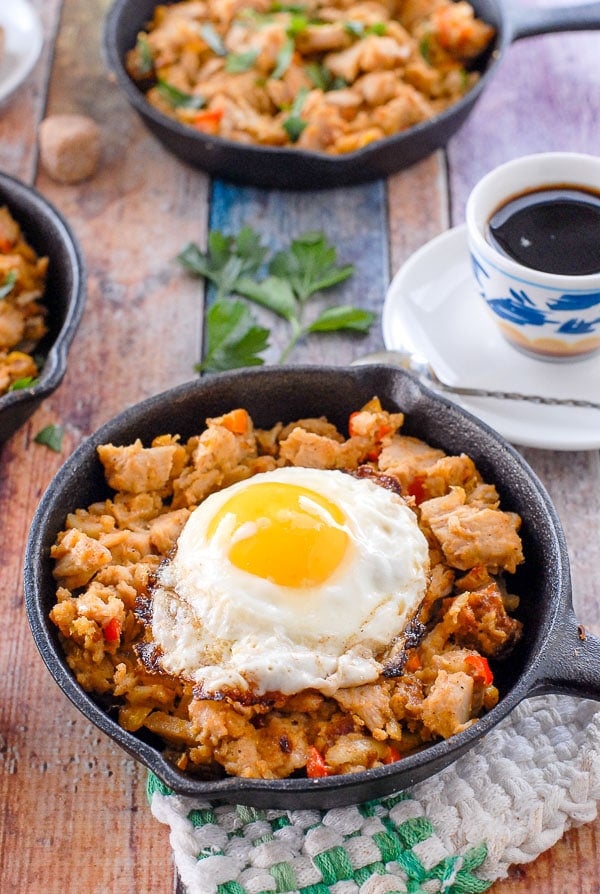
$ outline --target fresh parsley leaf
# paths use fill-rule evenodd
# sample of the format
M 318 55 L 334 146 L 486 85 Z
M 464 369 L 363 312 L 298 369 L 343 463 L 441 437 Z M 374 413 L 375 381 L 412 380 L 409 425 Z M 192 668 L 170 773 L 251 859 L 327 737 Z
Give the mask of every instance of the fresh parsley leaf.
M 244 261 L 244 272 L 255 272 L 263 263 L 268 252 L 268 248 L 262 244 L 260 236 L 249 226 L 243 226 L 233 241 L 235 251 Z
M 203 253 L 195 243 L 189 243 L 178 256 L 179 262 L 192 274 L 206 278 L 217 286 L 216 298 L 220 299 L 236 291 L 236 283 L 241 276 L 255 274 L 263 262 L 268 250 L 261 244 L 260 237 L 249 227 L 243 227 L 236 237 L 228 236 L 217 230 L 213 231 L 209 234 L 207 252 Z
M 334 77 L 323 63 L 314 61 L 309 63 L 305 67 L 305 72 L 315 86 L 325 92 L 346 88 L 348 84 L 344 79 L 338 76 Z
M 335 76 L 337 77 L 333 78 L 329 89 L 332 90 L 344 89 L 348 87 L 348 83 L 345 79 L 340 76 Z
M 271 74 L 271 77 L 276 80 L 281 79 L 290 66 L 295 49 L 294 41 L 289 36 L 277 55 L 275 67 Z
M 17 273 L 15 270 L 7 271 L 2 284 L 0 287 L 0 300 L 6 298 L 12 291 L 17 280 Z
M 292 143 L 297 142 L 305 128 L 307 127 L 307 122 L 297 116 L 290 116 L 282 122 L 282 125 Z
M 38 377 L 31 376 L 27 376 L 15 380 L 12 382 L 8 389 L 9 392 L 15 391 L 22 390 L 32 387 L 37 384 L 39 380 Z
M 288 4 L 277 2 L 273 2 L 270 7 L 269 12 L 279 12 L 302 13 L 306 11 L 306 6 L 303 4 Z
M 241 300 L 220 299 L 213 303 L 206 316 L 206 357 L 194 368 L 199 372 L 217 372 L 241 367 L 262 365 L 265 361 L 259 356 L 268 346 L 269 330 L 258 325 L 245 302 Z
M 288 37 L 293 38 L 308 28 L 309 20 L 305 15 L 297 14 L 293 14 L 286 28 L 286 33 Z
M 384 22 L 379 22 L 368 24 L 358 21 L 350 20 L 344 24 L 345 31 L 352 36 L 360 39 L 369 35 L 373 35 L 382 36 L 386 34 L 386 26 Z
M 284 279 L 273 276 L 269 276 L 260 282 L 250 277 L 241 277 L 236 284 L 237 293 L 272 311 L 282 318 L 289 320 L 293 319 L 296 313 L 296 300 L 290 284 Z
M 242 73 L 251 69 L 259 54 L 259 50 L 250 50 L 250 51 L 238 54 L 228 54 L 225 64 L 225 70 L 229 73 Z
M 304 105 L 307 96 L 309 92 L 308 88 L 302 87 L 298 92 L 291 107 L 289 116 L 281 123 L 292 142 L 296 142 L 307 125 L 307 122 L 300 118 L 300 114 Z
M 429 33 L 425 33 L 421 39 L 419 45 L 419 52 L 422 57 L 426 63 L 431 64 L 430 44 L 431 36 Z
M 314 293 L 339 283 L 348 278 L 354 271 L 353 265 L 336 266 L 336 250 L 327 240 L 322 232 L 308 232 L 292 241 L 289 251 L 277 252 L 269 266 L 269 271 L 272 275 L 287 279 L 302 304 Z
M 375 320 L 377 316 L 372 312 L 350 306 L 336 306 L 325 309 L 306 329 L 310 332 L 327 332 L 343 330 L 351 330 L 366 333 Z
M 316 87 L 324 92 L 326 92 L 330 87 L 331 81 L 332 79 L 331 74 L 324 64 L 316 61 L 310 61 L 305 67 L 305 72 L 314 85 Z
M 136 46 L 138 61 L 138 70 L 140 75 L 148 75 L 152 72 L 154 65 L 152 51 L 146 34 L 140 34 L 137 39 Z
M 344 30 L 351 36 L 360 38 L 364 37 L 366 25 L 362 22 L 349 20 L 344 23 Z
M 227 56 L 227 50 L 223 42 L 221 37 L 214 27 L 210 23 L 206 23 L 201 26 L 200 32 L 202 37 L 211 50 L 218 56 Z
M 62 425 L 53 424 L 49 424 L 39 431 L 35 437 L 34 441 L 47 447 L 55 452 L 60 453 L 62 448 L 62 443 L 64 432 Z
M 174 108 L 184 108 L 197 110 L 203 108 L 206 104 L 206 98 L 196 95 L 185 93 L 163 79 L 158 79 L 157 85 L 156 89 L 165 100 Z

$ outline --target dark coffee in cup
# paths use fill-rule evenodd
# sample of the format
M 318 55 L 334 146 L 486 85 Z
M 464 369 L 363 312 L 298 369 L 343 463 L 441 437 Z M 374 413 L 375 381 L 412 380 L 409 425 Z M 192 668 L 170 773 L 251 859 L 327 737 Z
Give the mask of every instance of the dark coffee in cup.
M 557 184 L 529 190 L 512 197 L 498 208 L 489 219 L 487 233 L 490 243 L 501 253 L 528 268 L 553 274 L 583 276 L 600 272 L 600 192 L 578 186 Z
M 466 205 L 467 234 L 475 286 L 501 333 L 512 346 L 536 359 L 566 361 L 589 357 L 600 350 L 600 156 L 566 152 L 549 152 L 515 158 L 490 171 L 472 189 Z

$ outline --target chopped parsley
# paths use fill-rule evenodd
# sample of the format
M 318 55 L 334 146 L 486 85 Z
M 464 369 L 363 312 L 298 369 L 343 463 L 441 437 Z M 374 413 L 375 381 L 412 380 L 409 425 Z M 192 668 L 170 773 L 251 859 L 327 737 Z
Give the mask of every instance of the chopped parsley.
M 0 287 L 0 299 L 6 298 L 12 291 L 17 280 L 17 272 L 14 270 L 12 270 L 7 272 L 2 283 Z
M 251 69 L 259 54 L 259 50 L 251 50 L 246 52 L 237 54 L 228 54 L 225 64 L 225 70 L 230 73 L 242 73 Z
M 12 382 L 8 389 L 9 392 L 28 389 L 34 386 L 38 383 L 39 379 L 33 376 L 27 376 L 15 380 Z
M 203 108 L 206 104 L 205 98 L 201 96 L 186 93 L 164 80 L 159 79 L 156 88 L 160 95 L 164 99 L 174 108 L 183 108 L 197 110 Z
M 202 38 L 214 53 L 219 56 L 227 56 L 227 50 L 223 42 L 221 37 L 214 27 L 210 23 L 205 23 L 200 30 Z
M 61 425 L 53 424 L 49 424 L 38 432 L 34 439 L 35 442 L 47 447 L 55 452 L 60 453 L 62 449 L 62 443 L 64 434 L 64 430 Z

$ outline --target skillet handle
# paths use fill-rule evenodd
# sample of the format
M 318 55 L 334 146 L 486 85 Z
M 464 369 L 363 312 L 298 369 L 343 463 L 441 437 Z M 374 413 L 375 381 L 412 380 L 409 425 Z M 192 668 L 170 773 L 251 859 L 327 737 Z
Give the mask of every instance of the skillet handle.
M 523 7 L 522 4 L 513 2 L 506 8 L 506 16 L 510 26 L 511 40 L 517 40 L 525 37 L 556 32 L 587 30 L 592 30 L 600 28 L 600 3 L 596 2 L 572 6 L 541 8 Z
M 600 638 L 588 633 L 578 621 L 573 612 L 569 611 L 565 621 L 555 627 L 544 651 L 545 657 L 536 670 L 536 679 L 527 696 L 551 692 L 560 692 L 600 701 Z

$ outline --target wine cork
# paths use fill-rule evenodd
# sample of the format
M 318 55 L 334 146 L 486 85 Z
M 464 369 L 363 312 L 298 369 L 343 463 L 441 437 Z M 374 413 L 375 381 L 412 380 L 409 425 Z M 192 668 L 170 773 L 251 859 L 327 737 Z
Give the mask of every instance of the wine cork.
M 41 123 L 39 129 L 39 138 L 40 160 L 45 170 L 53 179 L 63 183 L 76 183 L 89 178 L 95 174 L 99 165 L 101 149 L 100 131 L 95 121 L 88 116 L 77 114 L 56 114 L 45 118 Z

